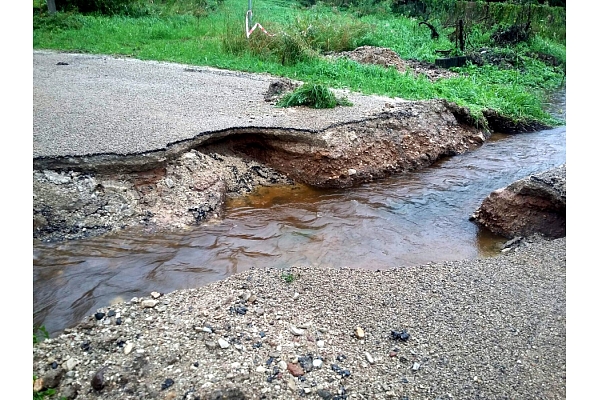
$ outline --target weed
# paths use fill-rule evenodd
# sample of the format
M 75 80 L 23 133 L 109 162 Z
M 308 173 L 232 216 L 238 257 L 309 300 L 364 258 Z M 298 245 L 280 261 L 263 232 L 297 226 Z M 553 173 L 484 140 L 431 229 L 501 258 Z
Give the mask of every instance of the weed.
M 46 328 L 42 324 L 42 326 L 33 328 L 33 343 L 34 345 L 44 340 L 49 338 L 49 334 Z M 43 339 L 39 340 L 41 339 L 37 336 L 41 334 Z
M 346 98 L 337 98 L 331 90 L 320 84 L 306 83 L 294 91 L 285 95 L 277 104 L 278 107 L 290 107 L 304 105 L 314 108 L 333 108 L 339 105 L 350 106 L 353 104 Z
M 282 272 L 282 279 L 287 283 L 291 283 L 295 281 L 296 277 L 292 273 L 288 272 Z

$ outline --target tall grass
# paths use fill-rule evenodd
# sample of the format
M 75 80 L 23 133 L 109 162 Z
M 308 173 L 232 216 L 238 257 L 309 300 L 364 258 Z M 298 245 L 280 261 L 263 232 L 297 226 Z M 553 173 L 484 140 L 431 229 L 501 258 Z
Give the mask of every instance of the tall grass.
M 248 40 L 245 33 L 245 14 L 248 3 L 231 0 L 213 1 L 214 9 L 206 13 L 194 12 L 191 0 L 154 0 L 153 11 L 142 17 L 84 15 L 69 13 L 34 16 L 33 47 L 37 48 L 131 56 L 138 58 L 177 62 L 252 72 L 264 72 L 336 88 L 345 88 L 365 93 L 412 99 L 446 98 L 475 111 L 490 108 L 515 119 L 527 116 L 549 123 L 556 123 L 543 110 L 538 89 L 557 87 L 564 79 L 564 67 L 550 67 L 535 57 L 536 52 L 552 55 L 564 64 L 566 57 L 565 45 L 535 36 L 531 43 L 500 50 L 510 52 L 519 63 L 514 68 L 504 70 L 494 66 L 462 68 L 463 78 L 432 82 L 424 78 L 373 65 L 362 65 L 346 59 L 329 59 L 322 56 L 327 52 L 349 50 L 365 44 L 390 48 L 403 58 L 433 62 L 438 55 L 435 50 L 451 48 L 453 44 L 446 35 L 452 30 L 439 25 L 442 34 L 438 40 L 432 40 L 429 29 L 419 25 L 419 19 L 381 14 L 358 17 L 354 14 L 319 5 L 306 9 L 293 2 L 280 0 L 255 1 L 253 21 L 260 23 L 273 37 L 257 29 Z M 475 47 L 489 44 L 489 34 L 483 29 L 473 29 L 470 44 Z

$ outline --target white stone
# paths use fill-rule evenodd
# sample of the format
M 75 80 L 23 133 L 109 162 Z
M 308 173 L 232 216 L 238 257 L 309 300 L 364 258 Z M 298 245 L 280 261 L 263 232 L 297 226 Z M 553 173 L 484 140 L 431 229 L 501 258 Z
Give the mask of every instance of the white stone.
M 287 362 L 283 360 L 280 360 L 278 364 L 279 368 L 283 370 L 287 370 Z
M 374 364 L 375 361 L 371 354 L 369 352 L 365 352 L 365 356 L 367 360 L 370 364 Z
M 130 342 L 126 344 L 124 348 L 124 354 L 126 355 L 130 354 L 134 347 L 134 344 Z
M 71 371 L 79 362 L 77 359 L 73 358 L 69 358 L 66 362 L 66 369 L 67 371 Z
M 156 306 L 159 302 L 157 300 L 149 299 L 145 299 L 147 300 L 143 300 L 141 304 L 142 308 L 152 308 Z
M 320 359 L 313 359 L 312 365 L 313 363 L 313 368 L 321 368 L 323 361 Z
M 296 336 L 300 336 L 304 334 L 305 331 L 302 329 L 296 328 L 295 326 L 291 325 L 290 326 L 290 330 L 292 334 Z
M 157 292 L 153 291 L 155 292 L 151 292 L 151 296 L 155 299 L 159 298 L 161 295 L 161 293 Z
M 357 173 L 356 169 L 351 168 L 349 169 L 348 170 L 348 175 L 351 176 L 356 174 Z
M 230 343 L 226 340 L 222 338 L 219 338 L 218 341 L 219 346 L 223 349 L 228 348 L 230 345 Z
M 260 366 L 256 368 L 256 372 L 261 373 L 263 373 L 267 371 L 266 367 L 265 367 L 261 365 L 262 366 Z
M 317 342 L 317 346 L 320 348 L 322 348 L 326 345 L 325 344 L 324 340 L 319 340 Z

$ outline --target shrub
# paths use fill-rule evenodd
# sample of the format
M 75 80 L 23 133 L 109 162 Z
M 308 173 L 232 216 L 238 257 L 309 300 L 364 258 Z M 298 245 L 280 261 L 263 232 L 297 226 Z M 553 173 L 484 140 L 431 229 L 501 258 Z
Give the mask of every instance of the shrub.
M 147 11 L 135 0 L 56 0 L 56 9 L 62 11 L 77 11 L 83 14 L 91 14 L 96 13 L 106 15 L 123 15 L 137 17 L 147 14 Z

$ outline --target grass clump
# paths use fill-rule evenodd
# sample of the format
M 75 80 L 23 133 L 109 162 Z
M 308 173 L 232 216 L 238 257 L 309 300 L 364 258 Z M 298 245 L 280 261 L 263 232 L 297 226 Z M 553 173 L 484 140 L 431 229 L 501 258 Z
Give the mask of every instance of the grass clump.
M 346 106 L 350 106 L 353 104 L 346 98 L 339 98 L 335 96 L 333 92 L 326 87 L 320 84 L 310 83 L 305 83 L 293 92 L 287 94 L 280 99 L 277 104 L 278 107 L 290 107 L 303 105 L 318 109 L 329 108 L 333 108 L 339 105 Z
M 295 275 L 289 272 L 282 272 L 282 279 L 287 283 L 291 283 L 295 281 L 296 279 Z

